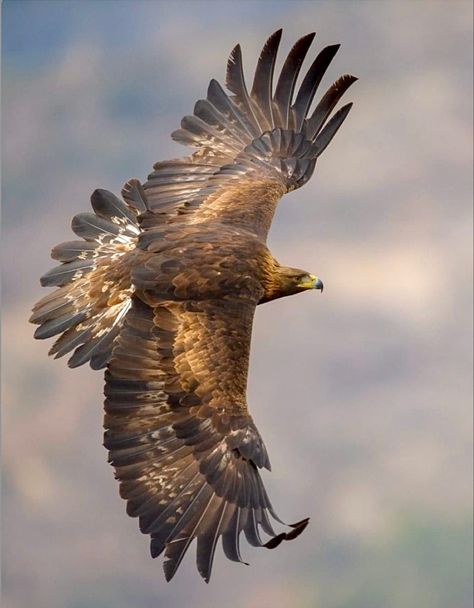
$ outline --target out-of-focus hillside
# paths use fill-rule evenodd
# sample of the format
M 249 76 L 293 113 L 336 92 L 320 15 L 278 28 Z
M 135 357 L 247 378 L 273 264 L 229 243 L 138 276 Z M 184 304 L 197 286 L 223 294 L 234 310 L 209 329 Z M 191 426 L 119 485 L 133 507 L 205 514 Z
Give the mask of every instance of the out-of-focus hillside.
M 472 604 L 472 103 L 472 5 L 468 2 L 265 2 L 3 2 L 3 405 L 4 506 L 3 513 L 4 607 L 9 608 L 150 608 L 235 606 L 274 608 L 469 608 Z M 320 161 L 310 184 L 286 197 L 277 212 L 269 241 L 273 254 L 285 264 L 311 269 L 324 279 L 325 294 L 307 294 L 258 307 L 255 321 L 249 389 L 249 404 L 270 452 L 273 473 L 264 475 L 270 496 L 282 518 L 293 521 L 310 514 L 312 524 L 299 539 L 271 552 L 244 547 L 249 569 L 227 561 L 219 548 L 210 587 L 203 584 L 195 570 L 193 548 L 172 584 L 165 584 L 159 561 L 149 559 L 148 540 L 127 515 L 102 444 L 102 374 L 86 369 L 68 370 L 65 362 L 47 359 L 48 343 L 34 341 L 27 320 L 32 303 L 44 295 L 37 278 L 50 267 L 49 248 L 70 238 L 71 215 L 89 208 L 89 195 L 97 186 L 116 191 L 131 176 L 145 178 L 154 161 L 187 153 L 168 136 L 205 92 L 211 76 L 224 81 L 226 56 L 236 42 L 241 42 L 249 76 L 265 38 L 281 25 L 285 29 L 280 59 L 300 35 L 317 30 L 313 53 L 328 43 L 343 44 L 320 89 L 346 71 L 361 78 L 345 97 L 356 105 Z

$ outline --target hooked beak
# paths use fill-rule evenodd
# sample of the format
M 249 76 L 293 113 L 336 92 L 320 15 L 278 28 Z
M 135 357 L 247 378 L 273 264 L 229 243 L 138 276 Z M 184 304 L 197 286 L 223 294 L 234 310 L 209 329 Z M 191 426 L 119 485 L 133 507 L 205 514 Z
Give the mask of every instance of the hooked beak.
M 314 280 L 313 289 L 319 289 L 321 292 L 322 293 L 324 288 L 324 284 L 323 283 L 318 277 L 314 277 Z
M 308 277 L 309 278 L 305 281 L 300 283 L 299 285 L 304 289 L 318 289 L 322 292 L 324 287 L 323 283 L 317 276 L 310 274 L 312 275 L 307 275 Z

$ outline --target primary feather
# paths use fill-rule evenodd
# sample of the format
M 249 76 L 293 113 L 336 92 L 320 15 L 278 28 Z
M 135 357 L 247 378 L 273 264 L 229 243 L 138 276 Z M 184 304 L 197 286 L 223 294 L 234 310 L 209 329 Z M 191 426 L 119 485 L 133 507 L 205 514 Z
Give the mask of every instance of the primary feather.
M 246 388 L 254 308 L 260 303 L 307 289 L 297 282 L 305 271 L 280 266 L 265 245 L 276 205 L 285 193 L 302 186 L 312 175 L 317 160 L 347 116 L 352 104 L 345 105 L 330 118 L 337 102 L 356 78 L 344 75 L 331 86 L 310 115 L 310 108 L 318 87 L 339 45 L 325 47 L 312 63 L 297 91 L 296 81 L 315 34 L 304 36 L 290 50 L 274 88 L 274 71 L 282 30 L 269 37 L 259 58 L 250 94 L 245 83 L 240 45 L 235 46 L 228 61 L 226 81 L 229 96 L 215 79 L 210 82 L 206 99 L 197 100 L 192 115 L 184 117 L 173 139 L 198 149 L 189 157 L 156 163 L 145 185 L 131 179 L 122 189 L 122 200 L 106 190 L 96 190 L 91 197 L 93 212 L 75 215 L 71 228 L 81 239 L 56 245 L 51 256 L 61 264 L 41 277 L 42 284 L 59 288 L 35 304 L 31 321 L 39 325 L 36 338 L 58 337 L 50 352 L 57 357 L 73 352 L 68 364 L 73 367 L 89 362 L 94 369 L 105 367 L 105 443 L 130 515 L 139 519 L 140 531 L 151 536 L 151 555 L 165 555 L 164 570 L 167 581 L 174 575 L 191 543 L 197 538 L 197 567 L 204 580 L 209 581 L 217 543 L 221 537 L 225 556 L 240 562 L 240 534 L 253 546 L 272 548 L 299 535 L 309 522 L 306 518 L 280 533 L 274 531 L 271 520 L 282 525 L 269 500 L 258 469 L 271 467 L 266 447 L 247 409 Z

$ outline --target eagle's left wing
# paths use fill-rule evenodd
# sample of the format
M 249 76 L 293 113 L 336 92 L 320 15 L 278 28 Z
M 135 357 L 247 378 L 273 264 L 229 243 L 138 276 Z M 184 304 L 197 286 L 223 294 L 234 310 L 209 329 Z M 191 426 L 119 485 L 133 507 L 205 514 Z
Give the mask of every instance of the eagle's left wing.
M 270 466 L 266 449 L 247 409 L 245 396 L 252 324 L 256 303 L 249 299 L 162 301 L 151 307 L 134 296 L 132 308 L 127 315 L 106 374 L 105 443 L 119 480 L 121 496 L 128 501 L 127 512 L 139 518 L 141 531 L 151 535 L 151 551 L 153 558 L 165 552 L 164 570 L 167 580 L 172 578 L 190 544 L 197 538 L 197 566 L 205 581 L 209 580 L 217 541 L 222 537 L 224 553 L 232 560 L 240 561 L 239 536 L 242 531 L 252 545 L 273 548 L 282 541 L 296 537 L 306 526 L 307 520 L 294 524 L 289 532 L 276 535 L 270 523 L 270 515 L 277 520 L 257 469 Z M 259 528 L 272 537 L 266 542 L 260 539 Z
M 311 177 L 318 157 L 330 142 L 353 105 L 347 104 L 329 118 L 339 99 L 356 78 L 348 75 L 342 76 L 328 90 L 310 115 L 310 107 L 320 82 L 339 45 L 328 46 L 321 51 L 308 70 L 296 95 L 294 94 L 297 77 L 314 35 L 310 34 L 297 41 L 286 59 L 274 91 L 273 74 L 282 31 L 278 30 L 268 39 L 259 58 L 251 92 L 247 91 L 243 73 L 241 50 L 239 44 L 234 48 L 228 61 L 226 84 L 232 95 L 228 95 L 215 79 L 210 82 L 206 98 L 196 102 L 193 115 L 184 117 L 180 129 L 171 134 L 174 140 L 199 149 L 190 157 L 157 163 L 144 186 L 151 210 L 142 221 L 142 228 L 152 228 L 158 224 L 184 220 L 192 224 L 215 219 L 245 228 L 265 240 L 270 226 L 276 205 L 284 193 L 301 186 Z

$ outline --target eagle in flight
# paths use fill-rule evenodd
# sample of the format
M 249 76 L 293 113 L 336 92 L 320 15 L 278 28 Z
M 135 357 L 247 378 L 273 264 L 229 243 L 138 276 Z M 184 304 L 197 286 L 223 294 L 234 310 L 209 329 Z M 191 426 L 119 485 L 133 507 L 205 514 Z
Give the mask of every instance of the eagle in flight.
M 138 517 L 141 532 L 151 535 L 151 557 L 164 553 L 165 579 L 171 580 L 193 540 L 197 539 L 197 569 L 208 583 L 219 537 L 227 558 L 242 562 L 238 541 L 242 530 L 250 545 L 272 548 L 299 535 L 308 523 L 307 518 L 276 534 L 270 520 L 283 524 L 273 509 L 258 470 L 271 467 L 266 448 L 247 408 L 246 391 L 252 326 L 256 305 L 307 290 L 324 288 L 321 280 L 309 272 L 280 264 L 267 249 L 266 240 L 278 200 L 286 193 L 302 186 L 310 179 L 318 159 L 347 116 L 352 104 L 346 104 L 329 117 L 339 100 L 356 78 L 346 74 L 333 83 L 310 113 L 317 87 L 340 45 L 327 46 L 315 58 L 295 93 L 296 80 L 315 33 L 300 38 L 290 50 L 274 88 L 273 76 L 281 29 L 269 37 L 260 55 L 250 93 L 245 85 L 240 45 L 235 46 L 227 63 L 226 92 L 216 80 L 210 80 L 206 99 L 200 99 L 172 136 L 174 140 L 197 149 L 191 156 L 157 163 L 144 185 L 134 178 L 126 183 L 119 198 L 107 190 L 96 189 L 91 196 L 93 213 L 80 213 L 72 219 L 72 229 L 79 239 L 54 246 L 51 256 L 60 263 L 41 278 L 41 284 L 58 288 L 35 304 L 30 321 L 38 325 L 34 337 L 42 339 L 58 336 L 49 353 L 57 358 L 72 352 L 68 364 L 73 368 L 88 362 L 93 369 L 105 368 L 105 444 L 130 516 Z M 262 530 L 270 539 L 261 539 Z

